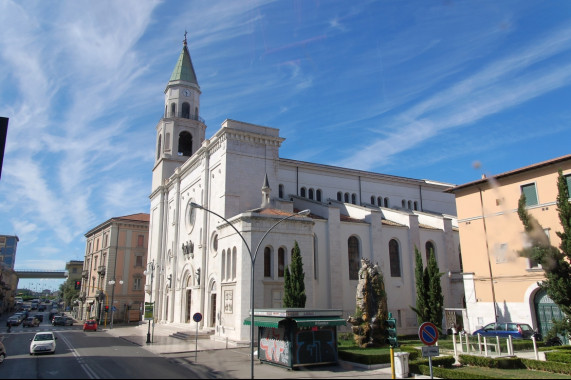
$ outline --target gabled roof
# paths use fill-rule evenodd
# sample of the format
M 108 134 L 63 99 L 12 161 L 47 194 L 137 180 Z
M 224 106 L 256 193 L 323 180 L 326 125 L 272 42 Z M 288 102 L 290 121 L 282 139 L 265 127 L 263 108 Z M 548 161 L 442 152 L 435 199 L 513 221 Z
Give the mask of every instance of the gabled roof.
M 188 82 L 197 86 L 198 84 L 195 72 L 187 46 L 186 37 L 183 43 L 183 48 L 171 76 L 169 82 L 178 81 L 183 81 Z
M 559 163 L 564 161 L 571 160 L 571 154 L 569 154 L 549 160 L 538 163 L 520 168 L 495 175 L 490 178 L 498 179 L 537 169 L 542 167 L 551 165 Z M 452 193 L 460 189 L 467 188 L 473 186 L 479 185 L 487 182 L 489 178 L 484 177 L 484 178 L 446 189 L 445 192 Z

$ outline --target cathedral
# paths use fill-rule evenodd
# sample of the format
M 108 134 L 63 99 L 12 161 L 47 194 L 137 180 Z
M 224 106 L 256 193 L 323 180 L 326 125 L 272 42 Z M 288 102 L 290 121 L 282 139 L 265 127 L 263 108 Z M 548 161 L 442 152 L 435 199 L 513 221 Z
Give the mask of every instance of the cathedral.
M 282 308 L 285 268 L 290 264 L 292 250 L 297 241 L 302 256 L 308 309 L 336 309 L 346 319 L 355 312 L 358 274 L 362 258 L 376 263 L 382 272 L 388 297 L 388 309 L 397 320 L 399 334 L 415 334 L 418 328 L 416 316 L 409 306 L 415 306 L 414 248 L 421 251 L 425 266 L 428 252 L 434 250 L 441 273 L 445 304 L 446 308 L 462 308 L 464 294 L 462 281 L 449 274 L 461 272 L 459 240 L 454 194 L 444 192 L 452 185 L 435 181 L 409 178 L 300 161 L 280 157 L 280 146 L 285 139 L 276 128 L 227 119 L 210 138 L 205 139 L 206 125 L 200 114 L 200 88 L 185 38 L 182 50 L 164 92 L 164 113 L 156 127 L 156 150 L 152 175 L 148 264 L 152 278 L 147 277 L 146 302 L 154 302 L 156 323 L 186 325 L 194 330 L 193 314 L 201 313 L 199 328 L 217 338 L 238 342 L 249 342 L 250 326 L 243 324 L 250 313 L 251 301 L 256 309 Z

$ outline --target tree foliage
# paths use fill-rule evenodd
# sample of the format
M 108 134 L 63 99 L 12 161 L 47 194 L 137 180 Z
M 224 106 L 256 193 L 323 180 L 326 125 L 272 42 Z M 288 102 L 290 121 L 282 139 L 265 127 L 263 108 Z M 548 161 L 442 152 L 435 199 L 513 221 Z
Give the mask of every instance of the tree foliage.
M 290 266 L 286 266 L 284 277 L 284 294 L 283 303 L 285 308 L 305 308 L 306 298 L 304 280 L 305 275 L 303 271 L 303 266 L 302 259 L 298 243 L 296 240 L 292 253 L 291 264 L 291 271 L 289 270 Z
M 442 274 L 439 270 L 437 262 L 433 251 L 431 250 L 429 254 L 429 259 L 426 268 L 423 268 L 422 257 L 417 247 L 415 247 L 415 270 L 416 292 L 416 307 L 410 307 L 417 315 L 417 320 L 419 325 L 424 322 L 431 322 L 441 329 L 442 323 L 444 306 L 444 302 L 441 284 L 441 280 Z
M 78 298 L 79 294 L 79 290 L 75 289 L 75 281 L 68 278 L 67 280 L 60 285 L 59 289 L 60 293 L 60 297 L 64 300 L 66 306 L 72 307 L 74 301 Z
M 571 316 L 571 207 L 569 201 L 569 191 L 566 180 L 560 168 L 558 173 L 557 188 L 558 186 L 557 209 L 563 232 L 555 232 L 562 241 L 558 249 L 550 244 L 542 226 L 526 209 L 526 199 L 523 193 L 520 198 L 518 205 L 518 215 L 524 226 L 530 245 L 519 252 L 520 256 L 527 257 L 536 262 L 541 264 L 545 275 L 545 280 L 538 283 L 538 287 L 545 290 L 547 294 L 566 316 Z M 571 331 L 571 326 L 568 320 L 557 324 L 559 330 Z

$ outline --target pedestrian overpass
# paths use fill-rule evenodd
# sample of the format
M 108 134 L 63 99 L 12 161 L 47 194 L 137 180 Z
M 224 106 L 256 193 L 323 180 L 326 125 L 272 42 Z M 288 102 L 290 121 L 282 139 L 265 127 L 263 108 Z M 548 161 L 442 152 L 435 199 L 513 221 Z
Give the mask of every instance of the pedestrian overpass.
M 50 271 L 44 270 L 35 270 L 32 269 L 28 270 L 15 270 L 16 275 L 20 279 L 66 279 L 68 276 L 65 270 L 60 271 L 54 270 Z

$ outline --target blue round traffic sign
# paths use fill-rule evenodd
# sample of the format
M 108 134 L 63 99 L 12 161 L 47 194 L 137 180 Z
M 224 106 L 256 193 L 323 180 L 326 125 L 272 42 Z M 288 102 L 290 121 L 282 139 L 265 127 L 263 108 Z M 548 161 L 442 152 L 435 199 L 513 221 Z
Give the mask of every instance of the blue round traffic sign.
M 193 315 L 193 320 L 198 323 L 199 322 L 202 320 L 202 314 L 198 312 Z
M 438 331 L 436 327 L 433 323 L 429 322 L 423 322 L 419 328 L 418 334 L 421 341 L 426 345 L 431 346 L 435 344 L 438 340 Z

